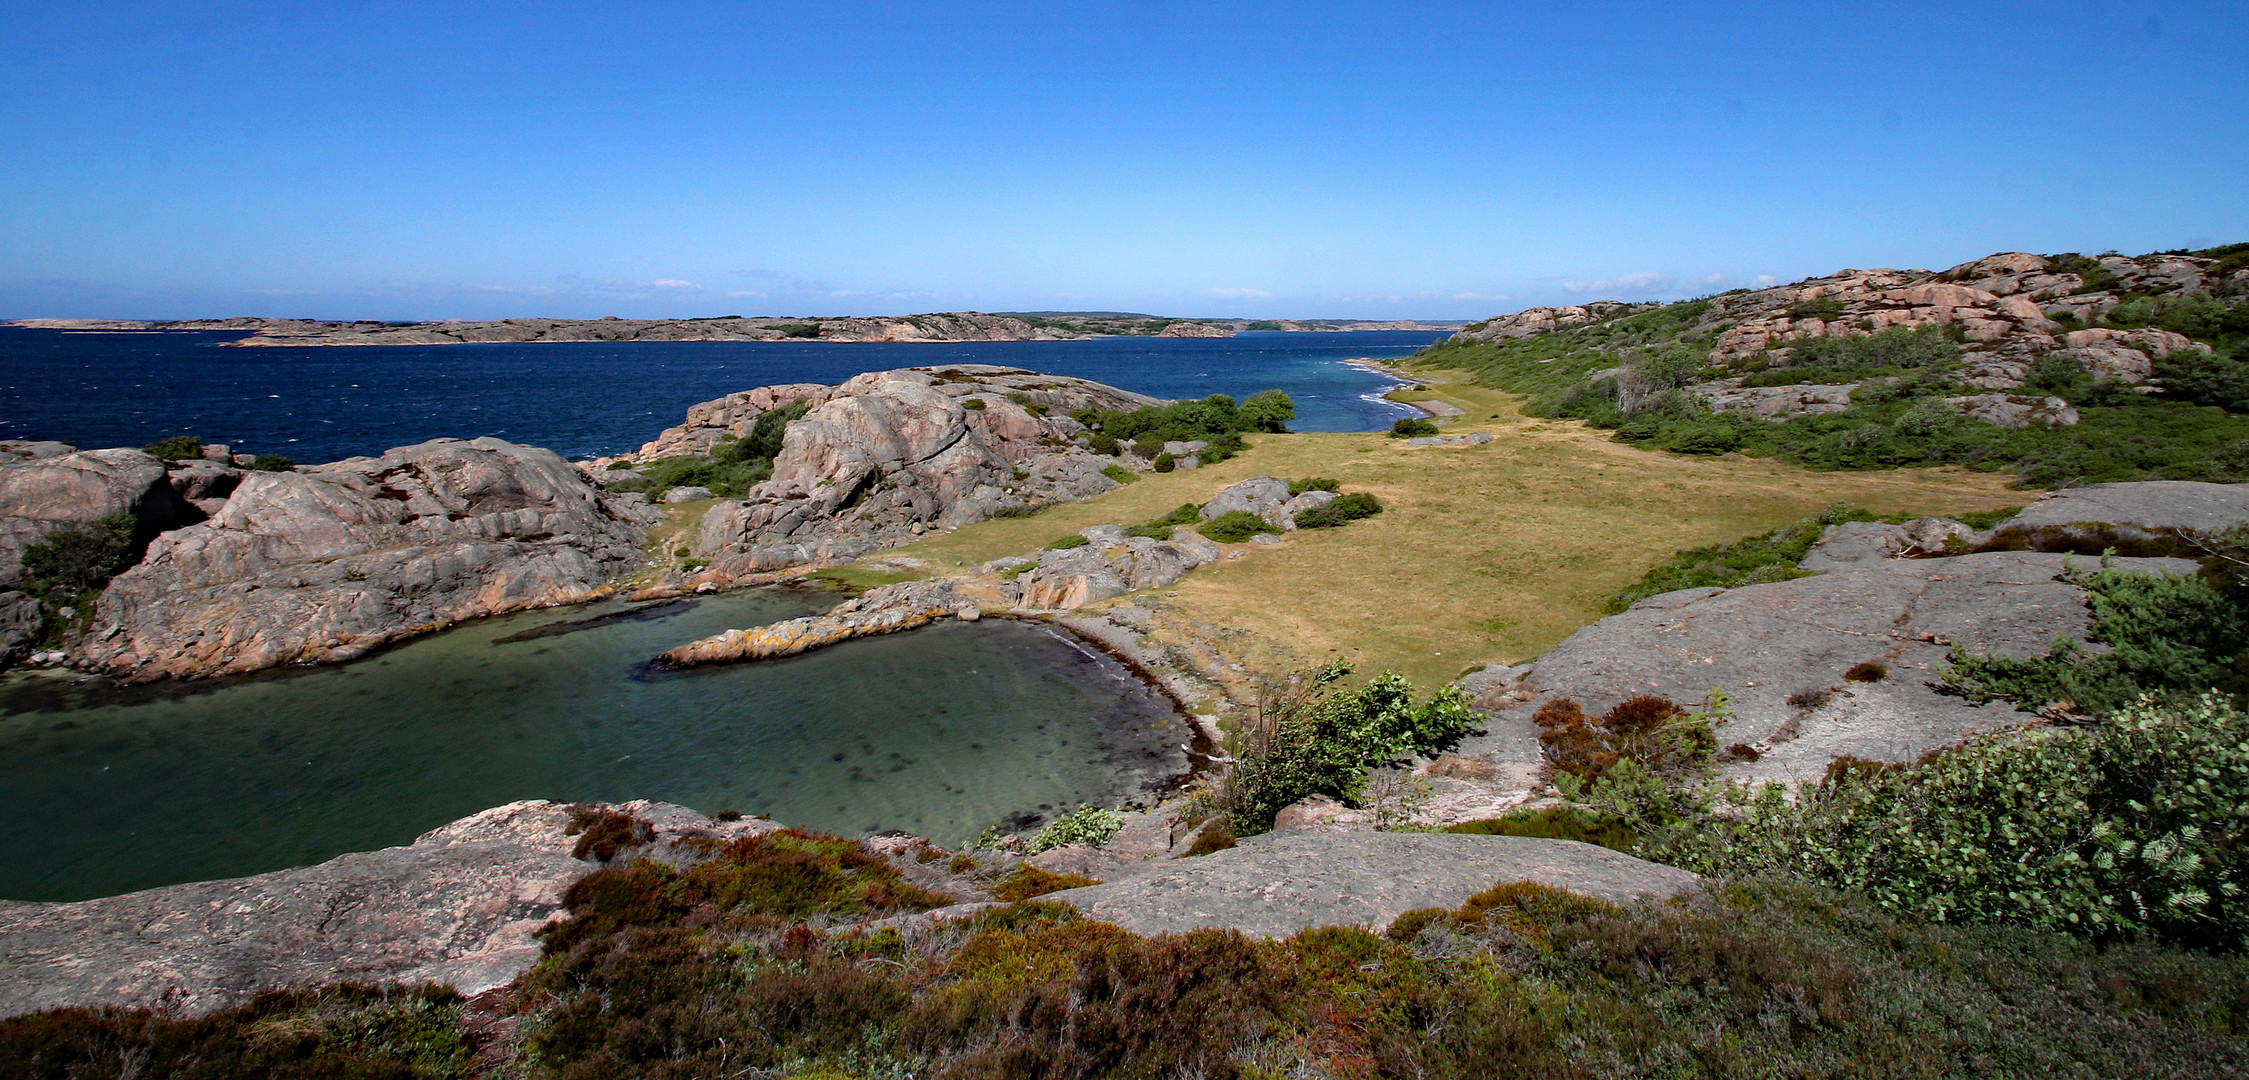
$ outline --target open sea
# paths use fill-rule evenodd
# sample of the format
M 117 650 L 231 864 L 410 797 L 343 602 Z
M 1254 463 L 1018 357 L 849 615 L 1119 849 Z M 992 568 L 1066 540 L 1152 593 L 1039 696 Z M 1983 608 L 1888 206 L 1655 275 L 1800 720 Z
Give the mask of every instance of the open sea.
M 905 344 L 790 342 L 577 343 L 351 347 L 219 347 L 245 335 L 232 332 L 89 332 L 0 328 L 0 438 L 71 440 L 83 447 L 138 446 L 185 433 L 247 453 L 279 453 L 305 465 L 441 438 L 491 436 L 549 448 L 573 459 L 630 451 L 681 419 L 690 405 L 761 385 L 800 382 L 838 383 L 862 372 L 938 364 L 987 363 L 1085 378 L 1158 397 L 1183 398 L 1284 389 L 1297 404 L 1296 431 L 1376 430 L 1413 411 L 1379 399 L 1396 382 L 1342 361 L 1404 357 L 1448 335 L 1438 332 L 1248 333 L 1229 339 L 1100 338 L 1087 341 Z
M 340 665 L 132 688 L 57 670 L 0 673 L 0 818 L 29 825 L 0 831 L 0 899 L 62 901 L 306 865 L 344 853 L 395 845 L 471 812 L 520 799 L 673 801 L 707 812 L 733 808 L 844 835 L 898 828 L 958 846 L 994 824 L 1018 830 L 1083 803 L 1117 806 L 1181 771 L 1192 728 L 1169 702 L 1116 662 L 1040 624 L 996 619 L 850 642 L 796 658 L 651 677 L 646 659 L 688 639 L 824 610 L 836 595 L 765 587 L 636 608 L 613 601 L 478 620 Z M 975 361 L 1075 375 L 1166 398 L 1284 388 L 1298 404 L 1297 430 L 1381 429 L 1407 410 L 1378 399 L 1391 380 L 1340 361 L 1405 356 L 1442 336 L 1434 333 L 1250 334 L 1235 338 L 980 344 L 677 343 L 228 349 L 229 333 L 88 334 L 0 328 L 0 438 L 70 439 L 85 447 L 138 446 L 177 433 L 312 464 L 443 436 L 491 435 L 582 457 L 636 448 L 698 402 L 766 383 L 839 381 L 866 370 Z

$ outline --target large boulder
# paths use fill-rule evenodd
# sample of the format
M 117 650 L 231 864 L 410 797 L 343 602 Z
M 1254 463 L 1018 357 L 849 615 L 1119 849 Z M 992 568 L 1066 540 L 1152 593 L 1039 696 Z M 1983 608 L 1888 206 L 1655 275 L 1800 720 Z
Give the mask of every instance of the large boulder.
M 293 472 L 248 474 L 210 520 L 156 536 L 141 563 L 114 580 L 101 599 L 93 626 L 79 648 L 83 664 L 131 680 L 239 673 L 282 664 L 350 659 L 373 646 L 482 615 L 592 598 L 616 575 L 642 565 L 642 527 L 575 468 L 550 451 L 484 438 L 471 441 L 443 439 Z
M 1175 583 L 1189 571 L 1218 559 L 1222 551 L 1215 543 L 1198 537 L 1164 541 L 1143 537 L 1121 537 L 1113 543 L 1094 542 L 1079 548 L 1042 553 L 1038 567 L 1016 578 L 1022 607 L 1044 610 L 1069 610 L 1136 590 L 1162 587 Z M 1106 527 L 1097 526 L 1086 531 L 1089 535 L 1104 529 L 1101 539 L 1107 540 Z
M 564 890 L 601 864 L 576 856 L 572 805 L 530 800 L 485 811 L 429 832 L 410 845 L 341 856 L 321 864 L 250 877 L 167 887 L 94 900 L 57 904 L 0 902 L 0 1018 L 67 1007 L 165 1007 L 196 1017 L 243 1003 L 260 992 L 346 982 L 440 983 L 472 995 L 507 985 L 536 962 L 541 950 L 535 932 L 561 915 Z M 609 809 L 646 822 L 650 840 L 637 851 L 676 863 L 777 826 L 760 818 L 721 823 L 668 804 L 636 802 Z
M 959 365 L 869 373 L 801 399 L 820 402 L 786 428 L 772 477 L 739 500 L 719 501 L 700 520 L 696 550 L 710 562 L 707 579 L 736 580 L 762 573 L 846 559 L 909 540 L 925 531 L 973 522 L 1005 508 L 1088 498 L 1118 486 L 1101 471 L 1117 462 L 1073 445 L 1085 429 L 1068 414 L 1082 408 L 1129 410 L 1157 403 L 1154 399 L 1088 381 L 988 365 Z
M 19 580 L 24 550 L 58 528 L 126 514 L 138 520 L 137 539 L 144 541 L 162 531 L 200 519 L 203 515 L 173 487 L 166 463 L 142 451 L 125 449 L 104 449 L 43 456 L 0 467 L 0 587 Z
M 1500 884 L 1529 882 L 1622 904 L 1641 897 L 1668 898 L 1698 887 L 1698 875 L 1574 841 L 1515 837 L 1292 829 L 1245 838 L 1233 848 L 1198 857 L 1168 860 L 1124 880 L 1048 894 L 1042 901 L 1068 903 L 1087 916 L 1144 935 L 1218 928 L 1277 938 L 1315 927 L 1360 926 L 1380 930 L 1407 910 L 1458 907 L 1471 896 Z
M 1222 490 L 1203 506 L 1200 512 L 1201 520 L 1209 521 L 1229 512 L 1246 512 L 1264 519 L 1277 514 L 1291 499 L 1289 484 L 1284 478 L 1261 476 L 1247 479 Z

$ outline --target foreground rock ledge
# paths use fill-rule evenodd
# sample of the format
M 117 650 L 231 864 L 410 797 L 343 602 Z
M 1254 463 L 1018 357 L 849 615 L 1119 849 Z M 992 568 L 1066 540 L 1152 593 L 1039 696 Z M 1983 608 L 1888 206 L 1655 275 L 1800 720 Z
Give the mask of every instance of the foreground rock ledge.
M 72 904 L 0 903 L 0 1017 L 74 1006 L 171 1007 L 193 1017 L 240 1004 L 260 991 L 349 981 L 446 984 L 471 995 L 507 985 L 538 960 L 537 930 L 561 914 L 562 892 L 599 865 L 572 857 L 569 804 L 528 800 L 497 807 L 434 830 L 407 846 L 344 855 L 318 865 L 237 879 L 179 885 Z M 678 806 L 641 801 L 616 808 L 652 824 L 655 848 L 681 836 L 708 836 L 722 843 L 777 828 L 761 818 L 719 823 Z
M 1405 911 L 1431 907 L 1452 908 L 1498 883 L 1530 882 L 1622 904 L 1644 896 L 1669 899 L 1697 887 L 1699 875 L 1575 841 L 1515 837 L 1296 829 L 1245 838 L 1233 848 L 1205 856 L 1164 862 L 1159 870 L 1121 881 L 1052 893 L 1041 899 L 1070 904 L 1086 916 L 1139 934 L 1180 933 L 1203 928 L 1229 928 L 1255 935 L 1282 937 L 1314 927 L 1352 925 L 1381 929 Z

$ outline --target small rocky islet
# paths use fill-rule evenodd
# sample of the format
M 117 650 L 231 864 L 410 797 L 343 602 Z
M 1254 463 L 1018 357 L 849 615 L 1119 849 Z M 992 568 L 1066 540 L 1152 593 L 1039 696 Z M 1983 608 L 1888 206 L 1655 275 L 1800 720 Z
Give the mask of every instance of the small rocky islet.
M 366 458 L 267 472 L 217 446 L 190 460 L 28 442 L 0 445 L 0 645 L 6 658 L 129 680 L 186 679 L 353 658 L 378 645 L 488 614 L 615 596 L 651 599 L 787 579 L 1020 508 L 1099 497 L 1154 464 L 1151 456 L 1101 451 L 1074 411 L 1128 411 L 1160 403 L 1100 384 L 990 365 L 955 365 L 870 373 L 841 384 L 766 386 L 705 403 L 631 456 L 578 463 L 495 439 L 437 440 Z M 1778 580 L 1660 592 L 1585 627 L 1530 664 L 1474 669 L 1457 680 L 1481 727 L 1413 770 L 1429 791 L 1416 820 L 1438 828 L 1556 804 L 1548 706 L 1566 700 L 1590 715 L 1646 698 L 1726 702 L 1719 778 L 1817 786 L 1839 760 L 1905 764 L 1982 735 L 2072 719 L 1949 692 L 1941 671 L 1955 651 L 2024 658 L 2087 636 L 2093 617 L 2080 564 L 2109 551 L 2104 568 L 2179 578 L 2199 573 L 2209 537 L 2249 523 L 2249 486 L 2145 480 L 2042 493 L 2010 517 L 1975 524 L 1944 518 L 1832 522 Z M 0 1016 L 75 1006 L 158 1006 L 206 1015 L 271 991 L 349 981 L 447 983 L 468 996 L 502 994 L 541 959 L 542 934 L 588 906 L 576 885 L 643 860 L 678 872 L 793 832 L 774 822 L 652 804 L 514 803 L 441 827 L 409 846 L 341 857 L 315 867 L 68 904 L 0 904 Z M 1569 839 L 1388 831 L 1369 808 L 1314 796 L 1280 811 L 1269 833 L 1201 846 L 1210 823 L 1174 802 L 1120 816 L 1096 842 L 952 853 L 901 835 L 838 841 L 928 899 L 826 926 L 829 935 L 922 937 L 999 911 L 1026 891 L 1141 935 L 1225 929 L 1276 939 L 1328 924 L 1384 930 L 1408 914 L 1470 905 L 1495 882 L 1527 882 L 1616 904 L 1694 895 L 1706 882 L 1694 873 Z M 1769 354 L 1789 342 L 1924 325 L 1954 326 L 1974 346 L 1958 410 L 1993 425 L 2074 424 L 2067 402 L 2020 393 L 2034 363 L 2058 355 L 2100 379 L 2145 386 L 2152 357 L 2209 346 L 2163 330 L 2080 329 L 2134 290 L 2212 288 L 2215 259 L 2096 260 L 2111 295 L 2035 256 L 2007 253 L 1939 273 L 1866 270 L 1712 301 L 1728 322 L 1711 363 Z M 1083 529 L 1082 541 L 992 561 L 965 574 L 874 587 L 822 614 L 683 643 L 651 661 L 670 666 L 752 661 L 950 618 L 1047 617 L 1137 665 L 1183 699 L 1221 692 L 1142 640 L 1130 607 L 1079 612 L 1255 550 L 1196 534 L 1220 515 L 1244 513 L 1276 536 L 1337 495 L 1262 476 L 1215 491 L 1192 523 L 1165 537 L 1119 523 Z M 58 531 L 128 518 L 138 556 L 89 604 L 62 611 L 22 590 L 25 552 Z M 666 492 L 635 490 L 660 461 L 711 456 L 787 412 L 769 472 L 727 499 L 689 490 L 697 523 L 659 544 Z M 1780 419 L 1826 409 L 1834 386 L 1752 386 L 1735 375 L 1689 386 L 1712 407 Z M 1530 311 L 1467 328 L 1461 343 L 1524 337 L 1616 314 L 1590 305 Z

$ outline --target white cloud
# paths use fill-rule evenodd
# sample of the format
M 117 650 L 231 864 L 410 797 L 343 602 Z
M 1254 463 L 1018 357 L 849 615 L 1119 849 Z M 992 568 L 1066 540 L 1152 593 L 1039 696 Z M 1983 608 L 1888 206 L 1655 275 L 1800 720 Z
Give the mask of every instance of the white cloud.
M 1272 294 L 1265 291 L 1251 288 L 1231 287 L 1204 289 L 1204 295 L 1226 299 L 1263 299 L 1270 298 Z
M 694 289 L 699 288 L 694 283 L 676 279 L 657 279 L 648 283 L 653 287 L 665 289 Z
M 1672 280 L 1652 271 L 1641 271 L 1621 275 L 1617 277 L 1590 281 L 1574 280 L 1566 281 L 1563 285 L 1564 290 L 1573 293 L 1601 293 L 1606 294 L 1631 292 L 1644 293 Z
M 1769 287 L 1777 283 L 1777 278 L 1772 275 L 1766 274 L 1761 274 L 1754 277 L 1754 282 L 1760 287 Z

